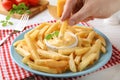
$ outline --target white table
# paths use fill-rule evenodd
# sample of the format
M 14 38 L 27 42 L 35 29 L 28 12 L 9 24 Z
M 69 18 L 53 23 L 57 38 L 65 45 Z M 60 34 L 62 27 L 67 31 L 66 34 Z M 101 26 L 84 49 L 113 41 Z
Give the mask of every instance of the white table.
M 106 23 L 105 23 L 103 19 L 96 19 L 92 21 L 87 22 L 102 32 L 109 38 L 113 45 L 114 44 L 120 51 L 120 25 L 110 25 Z M 117 66 L 114 66 L 110 68 L 100 71 L 93 73 L 80 79 L 81 80 L 120 80 L 120 75 L 119 77 L 120 73 L 120 65 L 115 65 Z M 46 10 L 43 12 L 31 19 L 29 21 L 27 24 L 28 25 L 32 24 L 37 23 L 48 21 L 53 20 L 53 19 L 49 13 L 48 10 Z M 51 1 L 50 4 L 54 4 L 56 3 L 55 1 L 57 0 L 49 0 Z M 6 16 L 0 15 L 0 20 L 4 18 Z M 15 25 L 18 21 L 19 20 L 13 19 L 12 19 L 15 23 Z M 0 29 L 2 29 L 4 28 L 0 26 Z M 11 28 L 13 27 L 8 27 Z M 1 75 L 0 77 L 1 79 Z

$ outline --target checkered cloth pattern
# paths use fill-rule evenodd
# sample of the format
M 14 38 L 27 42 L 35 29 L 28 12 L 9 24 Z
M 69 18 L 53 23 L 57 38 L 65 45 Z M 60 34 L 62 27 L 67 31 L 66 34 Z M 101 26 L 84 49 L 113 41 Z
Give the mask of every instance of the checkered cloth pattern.
M 81 77 L 81 76 L 70 78 L 54 78 L 48 77 L 37 75 L 34 74 L 25 70 L 17 65 L 12 59 L 10 55 L 10 48 L 13 41 L 20 33 L 21 33 L 23 32 L 19 32 L 15 34 L 14 34 L 9 38 L 8 39 L 0 48 L 0 72 L 1 70 L 3 80 L 75 80 Z M 115 46 L 112 46 L 113 50 L 112 52 L 112 56 L 108 63 L 106 64 L 98 70 L 96 71 L 102 70 L 108 68 L 117 64 L 120 64 L 120 51 L 118 49 L 117 50 Z M 2 40 L 6 35 L 10 34 L 13 30 L 0 30 L 0 40 Z M 32 25 L 26 26 L 25 30 L 24 31 L 31 28 L 35 27 L 40 24 L 34 24 Z M 86 26 L 89 26 L 89 24 L 83 22 L 79 24 Z M 56 21 L 54 20 L 52 21 L 48 21 L 52 23 Z

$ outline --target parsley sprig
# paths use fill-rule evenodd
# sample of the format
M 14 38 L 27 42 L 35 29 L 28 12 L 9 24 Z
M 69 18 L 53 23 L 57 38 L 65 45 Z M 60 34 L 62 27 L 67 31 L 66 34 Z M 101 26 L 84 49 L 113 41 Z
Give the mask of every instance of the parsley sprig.
M 26 3 L 21 3 L 17 5 L 13 4 L 13 8 L 10 10 L 10 14 L 15 14 L 13 13 L 22 14 L 26 13 L 30 14 L 30 12 L 29 7 L 24 4 Z
M 13 24 L 10 20 L 9 22 L 11 15 L 12 14 L 8 14 L 5 19 L 6 20 L 1 20 L 0 23 L 2 23 L 2 26 L 7 26 L 9 23 L 9 25 L 13 25 Z
M 45 36 L 45 39 L 48 40 L 52 39 L 54 37 L 58 37 L 59 33 L 59 31 L 54 31 L 54 32 L 49 34 Z
M 21 15 L 25 13 L 30 14 L 31 13 L 28 6 L 25 5 L 25 3 L 21 3 L 17 5 L 13 4 L 13 6 L 11 10 L 10 10 L 8 15 L 6 16 L 5 20 L 1 20 L 0 23 L 2 23 L 3 28 L 4 27 L 8 25 L 13 25 L 13 22 L 10 21 L 11 16 L 16 13 L 18 14 L 22 14 Z

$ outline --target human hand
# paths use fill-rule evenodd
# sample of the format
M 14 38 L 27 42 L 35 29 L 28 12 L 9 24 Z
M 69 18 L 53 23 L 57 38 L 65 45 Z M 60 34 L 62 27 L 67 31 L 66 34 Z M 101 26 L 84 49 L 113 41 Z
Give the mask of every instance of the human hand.
M 62 13 L 61 20 L 63 21 L 67 19 L 69 19 L 69 24 L 72 25 L 76 24 L 81 21 L 88 21 L 93 19 L 94 18 L 106 18 L 110 16 L 114 13 L 118 11 L 119 9 L 120 11 L 120 0 L 115 0 L 117 1 L 111 0 L 67 0 L 65 5 L 64 8 L 63 15 Z

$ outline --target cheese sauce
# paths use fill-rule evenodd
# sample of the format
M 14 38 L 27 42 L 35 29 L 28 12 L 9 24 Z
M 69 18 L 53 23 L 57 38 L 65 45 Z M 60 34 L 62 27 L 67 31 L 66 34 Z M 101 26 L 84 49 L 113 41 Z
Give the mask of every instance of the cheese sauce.
M 71 45 L 75 43 L 76 41 L 75 37 L 70 34 L 71 33 L 66 32 L 62 38 L 54 37 L 53 38 L 53 39 L 48 40 L 48 43 L 54 46 L 58 47 L 62 47 L 63 48 Z

